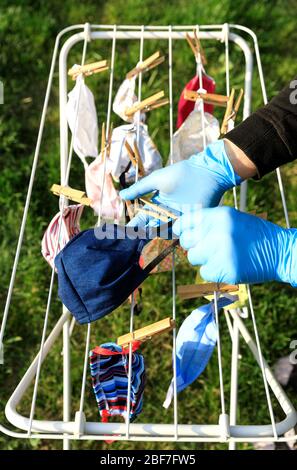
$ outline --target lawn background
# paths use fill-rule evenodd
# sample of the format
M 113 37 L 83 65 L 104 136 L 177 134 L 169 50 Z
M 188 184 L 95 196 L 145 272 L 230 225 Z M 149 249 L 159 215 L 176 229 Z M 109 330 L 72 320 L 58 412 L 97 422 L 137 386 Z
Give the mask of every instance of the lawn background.
M 225 22 L 242 24 L 254 30 L 259 39 L 268 94 L 270 98 L 296 75 L 297 35 L 297 1 L 204 0 L 191 2 L 186 0 L 159 1 L 153 0 L 41 1 L 0 1 L 0 78 L 4 84 L 5 103 L 0 106 L 0 205 L 1 215 L 0 238 L 1 248 L 0 267 L 1 271 L 0 302 L 3 311 L 15 251 L 55 38 L 58 32 L 68 25 L 87 22 L 99 24 L 221 24 Z M 3 411 L 6 402 L 36 353 L 39 347 L 50 276 L 50 270 L 40 254 L 40 240 L 49 221 L 58 209 L 58 200 L 49 193 L 49 186 L 59 180 L 59 148 L 58 75 L 56 71 L 24 242 L 5 339 L 5 365 L 0 367 L 0 422 L 7 424 Z M 258 325 L 265 354 L 271 365 L 279 357 L 290 353 L 290 342 L 297 337 L 297 320 L 294 288 L 284 285 L 271 283 L 252 288 Z M 162 404 L 171 376 L 171 342 L 168 334 L 143 347 L 148 376 L 144 408 L 140 420 L 147 422 L 172 422 L 172 410 L 164 411 Z M 179 421 L 186 423 L 215 423 L 219 408 L 219 389 L 216 354 L 207 369 L 194 384 L 179 396 Z M 240 423 L 269 422 L 261 378 L 247 349 L 242 345 L 239 383 Z M 36 417 L 46 419 L 62 419 L 62 370 L 61 341 L 57 342 L 42 369 Z M 150 277 L 144 284 L 143 311 L 135 322 L 136 328 L 171 314 L 170 273 Z M 264 177 L 261 183 L 249 182 L 248 209 L 267 212 L 270 220 L 285 225 L 275 174 Z M 108 340 L 114 340 L 129 328 L 129 307 L 125 305 L 92 327 L 92 346 Z M 174 112 L 182 86 L 193 76 L 195 68 L 192 55 L 186 43 L 174 44 Z M 85 328 L 76 326 L 72 340 L 72 418 L 79 405 L 80 383 L 83 363 Z M 218 94 L 225 92 L 224 45 L 206 40 L 204 46 L 208 60 L 207 71 L 216 78 Z M 115 67 L 115 91 L 126 73 L 138 61 L 139 45 L 137 41 L 118 43 Z M 149 129 L 165 161 L 168 155 L 168 108 L 161 108 L 148 117 Z M 180 443 L 119 443 L 112 444 L 114 449 L 202 449 L 227 448 L 223 445 Z M 292 226 L 297 226 L 296 198 L 297 164 L 293 163 L 282 169 Z M 108 88 L 108 73 L 88 78 L 88 84 L 95 96 L 100 125 L 105 118 Z M 0 449 L 60 449 L 62 441 L 15 440 L 0 434 Z M 143 78 L 143 97 L 163 88 L 168 93 L 168 70 L 165 64 Z M 238 88 L 243 84 L 243 70 L 241 56 L 236 47 L 231 46 L 231 84 Z M 88 61 L 110 57 L 110 44 L 94 42 L 88 46 Z M 226 327 L 222 321 L 223 358 L 225 371 L 228 378 L 230 359 L 230 343 Z M 95 401 L 88 381 L 85 409 L 88 420 L 98 420 Z M 79 159 L 75 158 L 69 185 L 83 188 L 83 173 Z M 178 324 L 198 305 L 197 301 L 178 302 Z M 177 283 L 193 282 L 196 272 L 189 267 L 177 271 Z M 104 442 L 73 442 L 74 449 L 109 449 Z M 50 318 L 50 328 L 60 315 L 60 303 L 55 289 Z M 253 110 L 262 104 L 258 79 L 254 72 Z M 144 57 L 159 48 L 166 54 L 166 45 L 145 41 Z M 80 60 L 81 44 L 71 52 L 69 64 Z M 32 388 L 19 411 L 28 415 Z M 84 228 L 95 222 L 92 217 L 84 221 Z M 113 114 L 112 119 L 116 126 L 121 123 Z M 229 384 L 226 380 L 226 393 L 228 397 Z M 244 444 L 239 448 L 250 448 Z

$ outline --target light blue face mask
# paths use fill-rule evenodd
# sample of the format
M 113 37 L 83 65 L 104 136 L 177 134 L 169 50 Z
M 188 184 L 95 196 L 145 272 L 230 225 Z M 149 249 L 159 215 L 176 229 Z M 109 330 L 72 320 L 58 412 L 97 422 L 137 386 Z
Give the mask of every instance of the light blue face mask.
M 176 340 L 176 359 L 177 381 L 177 392 L 179 393 L 194 381 L 204 370 L 211 357 L 213 351 L 216 344 L 217 336 L 217 326 L 215 320 L 215 310 L 214 301 L 211 301 L 210 303 L 197 308 L 184 320 L 178 332 Z M 219 309 L 228 306 L 237 300 L 237 296 L 220 297 L 217 302 Z M 168 408 L 172 400 L 174 392 L 173 380 L 172 378 L 163 407 Z

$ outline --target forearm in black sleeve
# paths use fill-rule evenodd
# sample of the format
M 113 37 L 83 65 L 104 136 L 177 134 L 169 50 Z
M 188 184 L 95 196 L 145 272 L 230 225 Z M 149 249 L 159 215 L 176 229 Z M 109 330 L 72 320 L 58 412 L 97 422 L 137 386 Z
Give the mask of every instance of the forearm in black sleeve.
M 262 177 L 276 168 L 297 158 L 297 76 L 294 83 L 294 81 L 284 89 L 265 106 L 259 109 L 234 129 L 226 134 L 225 138 L 231 141 L 241 149 L 256 166 L 258 173 L 258 177 Z

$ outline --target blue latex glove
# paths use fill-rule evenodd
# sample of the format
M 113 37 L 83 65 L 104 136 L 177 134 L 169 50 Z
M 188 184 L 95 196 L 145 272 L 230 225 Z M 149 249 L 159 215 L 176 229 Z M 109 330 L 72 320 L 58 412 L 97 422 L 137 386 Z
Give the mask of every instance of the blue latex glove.
M 215 282 L 224 282 L 233 284 L 244 283 L 258 283 L 275 280 L 289 283 L 293 286 L 297 287 L 297 229 L 285 229 L 272 223 L 228 207 L 219 207 L 211 209 L 202 209 L 197 212 L 184 214 L 173 224 L 173 231 L 180 239 L 181 246 L 188 251 L 188 259 L 192 265 L 202 265 L 200 271 L 201 275 L 205 280 Z
M 203 152 L 195 154 L 187 160 L 177 163 L 156 171 L 150 175 L 143 178 L 130 187 L 121 191 L 120 195 L 123 199 L 130 200 L 153 191 L 158 191 L 153 198 L 154 202 L 166 205 L 183 213 L 189 210 L 198 209 L 202 207 L 213 207 L 218 205 L 225 191 L 241 183 L 242 179 L 236 174 L 229 160 L 225 150 L 224 142 L 220 140 L 208 146 Z M 144 225 L 152 220 L 141 213 L 139 213 L 129 225 Z

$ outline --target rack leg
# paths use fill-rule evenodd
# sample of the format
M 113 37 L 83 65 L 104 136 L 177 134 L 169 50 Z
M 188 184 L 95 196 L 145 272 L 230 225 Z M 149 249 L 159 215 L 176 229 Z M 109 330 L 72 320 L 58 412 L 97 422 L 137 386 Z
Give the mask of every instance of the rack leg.
M 63 419 L 66 423 L 70 421 L 70 399 L 71 395 L 70 368 L 70 338 L 69 333 L 70 319 L 68 318 L 65 322 L 63 326 Z M 63 450 L 70 450 L 70 440 L 65 436 L 63 439 Z M 63 307 L 63 311 L 66 311 L 65 307 Z
M 239 330 L 237 325 L 233 320 L 232 336 L 231 341 L 232 339 L 232 347 L 231 370 L 231 376 L 230 399 L 230 425 L 236 425 L 237 411 L 238 386 L 238 377 L 239 343 Z M 236 450 L 236 442 L 229 442 L 229 450 Z

